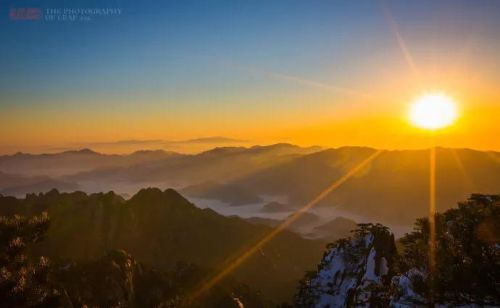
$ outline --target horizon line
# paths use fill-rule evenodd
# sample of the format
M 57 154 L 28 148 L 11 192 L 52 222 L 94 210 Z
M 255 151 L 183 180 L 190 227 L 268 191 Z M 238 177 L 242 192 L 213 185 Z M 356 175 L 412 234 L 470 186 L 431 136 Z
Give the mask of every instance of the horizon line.
M 360 148 L 392 152 L 403 151 L 424 151 L 432 149 L 467 150 L 481 152 L 491 152 L 500 153 L 500 149 L 481 149 L 470 147 L 454 147 L 444 146 L 405 148 L 384 148 L 365 145 L 351 145 L 329 146 L 317 144 L 305 145 L 287 142 L 274 142 L 270 143 L 257 143 L 246 146 L 241 145 L 237 146 L 223 145 L 216 145 L 203 150 L 191 152 L 176 151 L 162 148 L 147 148 L 124 152 L 101 151 L 92 149 L 93 148 L 84 146 L 71 148 L 55 148 L 56 151 L 47 150 L 38 152 L 32 152 L 19 150 L 15 150 L 11 152 L 3 152 L 0 150 L 0 157 L 5 157 L 19 155 L 31 155 L 35 156 L 46 155 L 54 155 L 68 153 L 84 152 L 86 151 L 101 155 L 117 155 L 124 156 L 136 154 L 142 152 L 160 152 L 184 155 L 198 155 L 212 151 L 216 149 L 236 149 L 236 148 L 249 150 L 258 147 L 269 147 L 281 145 L 286 145 L 298 147 L 303 149 L 314 148 L 318 148 L 318 150 L 309 154 L 330 150 L 337 150 L 345 148 Z M 4 146 L 0 145 L 0 149 Z

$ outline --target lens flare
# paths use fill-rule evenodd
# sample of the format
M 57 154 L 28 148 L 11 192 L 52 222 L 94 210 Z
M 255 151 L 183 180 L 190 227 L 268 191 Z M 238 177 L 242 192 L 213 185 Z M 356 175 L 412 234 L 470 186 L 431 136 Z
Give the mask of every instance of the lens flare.
M 322 191 L 318 195 L 276 227 L 256 243 L 235 258 L 230 258 L 233 260 L 228 260 L 227 265 L 219 272 L 215 276 L 211 277 L 200 286 L 192 295 L 193 298 L 198 298 L 208 292 L 212 287 L 218 283 L 225 277 L 231 273 L 265 245 L 286 229 L 290 225 L 302 216 L 302 215 L 315 206 L 333 191 L 343 184 L 360 171 L 367 166 L 383 152 L 382 150 L 377 150 L 352 168 L 348 172 L 332 183 Z

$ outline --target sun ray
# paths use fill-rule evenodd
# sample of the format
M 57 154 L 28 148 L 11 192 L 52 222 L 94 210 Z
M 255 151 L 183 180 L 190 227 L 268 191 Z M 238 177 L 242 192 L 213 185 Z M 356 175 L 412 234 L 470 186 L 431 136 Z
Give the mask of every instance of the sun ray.
M 272 240 L 276 236 L 282 232 L 290 225 L 302 216 L 306 212 L 315 206 L 329 194 L 369 164 L 383 152 L 382 150 L 377 150 L 368 157 L 356 165 L 345 174 L 322 191 L 313 199 L 283 222 L 276 227 L 254 245 L 233 260 L 228 262 L 228 265 L 222 270 L 214 276 L 206 281 L 200 288 L 193 293 L 193 297 L 196 298 L 200 297 L 225 277 L 232 272 L 263 246 Z
M 453 156 L 459 170 L 463 177 L 466 182 L 469 191 L 477 191 L 475 183 L 471 179 L 463 163 L 462 159 L 456 149 L 452 148 L 451 150 L 452 156 Z
M 436 225 L 435 221 L 436 207 L 436 147 L 432 146 L 430 150 L 430 156 L 429 163 L 430 161 L 429 169 L 430 173 L 429 182 L 429 272 L 431 275 L 434 273 L 436 261 L 435 259 L 436 237 Z M 431 288 L 431 299 L 432 297 L 432 286 Z
M 492 152 L 489 151 L 485 153 L 491 158 L 491 160 L 498 164 L 500 164 L 500 156 L 499 154 L 495 154 Z
M 436 146 L 435 131 L 446 127 L 452 124 L 457 117 L 455 103 L 452 99 L 445 95 L 440 93 L 428 93 L 418 98 L 412 105 L 410 109 L 410 121 L 416 126 L 425 129 L 430 133 L 429 138 L 430 145 L 429 154 L 429 187 L 428 216 L 429 228 L 428 251 L 428 264 L 430 281 L 429 290 L 430 288 L 429 299 L 431 304 L 433 303 L 434 281 L 436 262 L 436 193 L 437 189 L 436 185 Z
M 417 80 L 419 79 L 419 74 L 412 55 L 409 50 L 405 41 L 402 36 L 400 32 L 399 27 L 391 12 L 388 4 L 384 0 L 383 5 L 383 9 L 384 15 L 391 31 L 394 35 L 397 41 L 399 47 L 408 66 L 413 77 Z
M 323 90 L 329 91 L 336 92 L 365 99 L 369 98 L 371 95 L 369 93 L 355 89 L 329 84 L 324 83 L 312 80 L 297 76 L 286 74 L 269 71 L 243 65 L 231 63 L 229 64 L 225 64 L 233 68 L 247 71 L 250 73 L 287 81 Z

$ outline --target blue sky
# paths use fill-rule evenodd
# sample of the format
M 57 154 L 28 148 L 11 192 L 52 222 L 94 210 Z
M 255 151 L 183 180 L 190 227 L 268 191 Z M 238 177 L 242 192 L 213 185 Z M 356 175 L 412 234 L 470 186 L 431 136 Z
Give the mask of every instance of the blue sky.
M 465 43 L 473 46 L 472 55 L 481 58 L 482 71 L 497 78 L 499 65 L 497 54 L 500 37 L 500 1 L 209 1 L 0 1 L 0 6 L 0 68 L 0 110 L 5 116 L 18 108 L 70 108 L 73 112 L 86 108 L 109 111 L 119 107 L 131 113 L 165 106 L 172 114 L 210 109 L 223 112 L 244 112 L 248 106 L 239 109 L 235 106 L 251 103 L 258 108 L 281 108 L 288 95 L 296 97 L 307 96 L 305 100 L 289 99 L 290 109 L 297 108 L 312 100 L 305 93 L 314 89 L 266 73 L 287 75 L 330 85 L 369 92 L 378 89 L 377 76 L 389 66 L 393 74 L 409 75 L 408 67 L 383 12 L 388 10 L 396 22 L 418 65 L 425 66 L 450 58 L 449 53 L 463 49 Z M 120 8 L 122 13 L 117 16 L 94 17 L 87 22 L 33 21 L 9 20 L 9 9 L 20 7 L 55 8 Z M 331 93 L 331 101 L 351 100 L 343 93 Z
M 123 93 L 145 95 L 149 92 L 169 92 L 175 96 L 194 89 L 200 92 L 209 92 L 230 87 L 249 91 L 253 86 L 266 88 L 269 80 L 253 80 L 247 71 L 235 69 L 231 63 L 343 85 L 359 87 L 359 76 L 368 71 L 371 58 L 391 54 L 396 62 L 402 61 L 383 14 L 383 5 L 389 6 L 405 35 L 419 40 L 432 40 L 428 33 L 435 28 L 447 32 L 447 41 L 467 39 L 469 27 L 480 27 L 478 20 L 485 25 L 484 40 L 498 40 L 499 30 L 486 27 L 498 25 L 500 5 L 497 1 L 449 1 L 437 3 L 433 1 L 404 1 L 392 2 L 370 1 L 139 1 L 80 1 L 80 5 L 72 1 L 3 1 L 0 38 L 3 43 L 0 51 L 1 79 L 1 90 L 17 103 L 36 103 L 27 97 L 33 95 L 40 99 L 63 95 L 79 96 Z M 30 7 L 53 8 L 76 7 L 121 8 L 121 16 L 96 17 L 88 22 L 10 21 L 7 10 L 13 7 Z M 435 38 L 433 46 L 439 51 L 439 38 Z

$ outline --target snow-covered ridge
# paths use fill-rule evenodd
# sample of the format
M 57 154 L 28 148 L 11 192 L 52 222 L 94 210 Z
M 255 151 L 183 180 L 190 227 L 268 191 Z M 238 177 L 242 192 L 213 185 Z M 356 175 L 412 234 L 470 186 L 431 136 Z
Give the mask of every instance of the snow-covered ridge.
M 356 231 L 352 238 L 338 241 L 332 245 L 326 253 L 315 275 L 309 279 L 304 280 L 295 304 L 300 307 L 368 307 L 375 304 L 378 299 L 386 296 L 379 291 L 384 290 L 383 286 L 390 283 L 389 275 L 392 263 L 396 254 L 393 236 L 384 225 L 361 225 L 360 230 Z
M 473 194 L 467 201 L 458 203 L 458 207 L 435 215 L 436 228 L 433 272 L 428 270 L 430 262 L 429 240 L 430 236 L 429 222 L 427 218 L 417 219 L 413 230 L 398 241 L 401 246 L 400 253 L 396 251 L 394 239 L 388 228 L 378 224 L 361 224 L 351 237 L 330 244 L 317 270 L 307 274 L 300 284 L 295 303 L 297 307 L 430 307 L 500 307 L 500 247 L 498 240 L 500 221 L 500 196 Z

